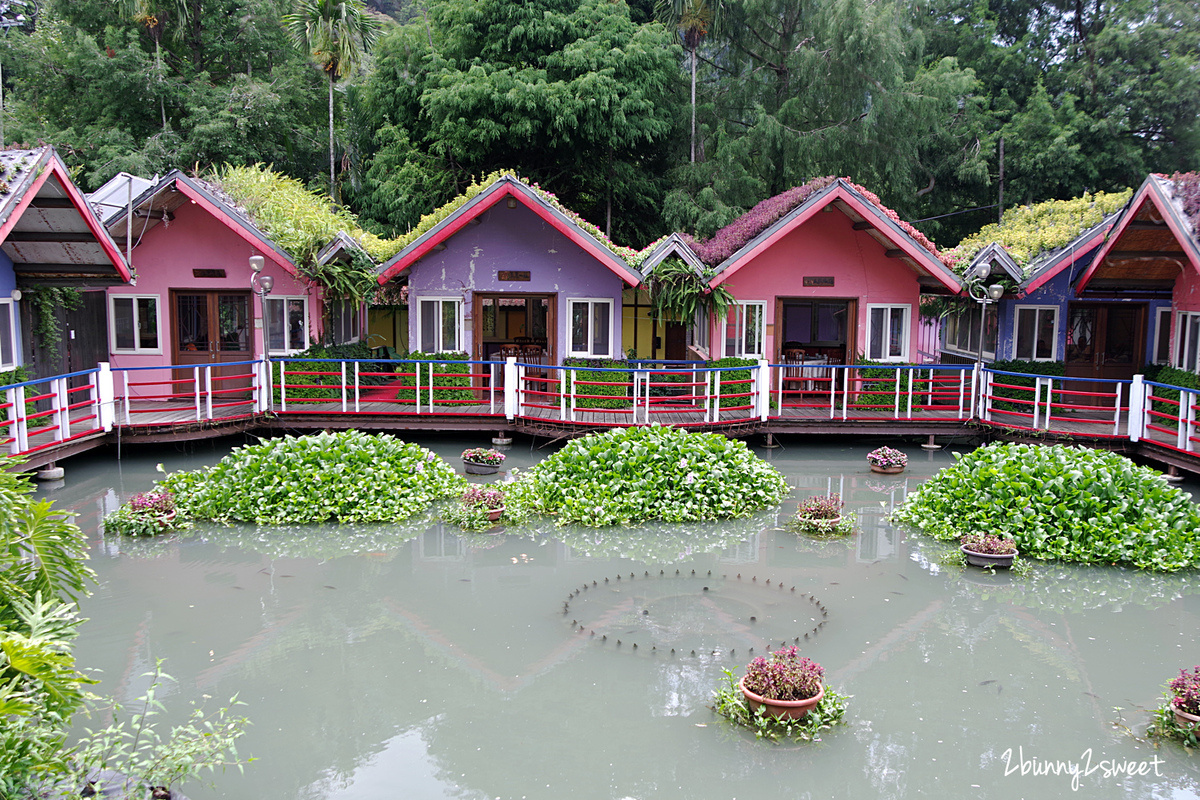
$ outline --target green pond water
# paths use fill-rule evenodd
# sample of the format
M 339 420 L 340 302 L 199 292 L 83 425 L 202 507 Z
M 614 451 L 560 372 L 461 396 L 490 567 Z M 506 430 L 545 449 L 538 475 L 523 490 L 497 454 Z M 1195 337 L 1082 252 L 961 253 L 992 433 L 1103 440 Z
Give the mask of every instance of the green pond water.
M 193 798 L 370 800 L 376 798 L 761 798 L 767 797 L 1200 798 L 1200 756 L 1171 743 L 1156 749 L 1140 736 L 1167 680 L 1200 660 L 1200 584 L 1195 573 L 1165 576 L 1120 569 L 1037 566 L 1027 578 L 944 568 L 938 560 L 945 547 L 889 526 L 886 515 L 919 483 L 950 462 L 952 455 L 907 445 L 911 467 L 901 476 L 871 475 L 864 458 L 872 443 L 788 443 L 783 449 L 757 450 L 785 474 L 796 490 L 779 511 L 722 524 L 611 530 L 560 529 L 548 522 L 491 535 L 460 535 L 431 518 L 400 525 L 271 529 L 200 525 L 186 537 L 141 542 L 104 535 L 102 514 L 152 484 L 159 461 L 170 471 L 216 462 L 228 445 L 201 445 L 196 451 L 131 449 L 69 461 L 65 483 L 40 492 L 78 515 L 101 583 L 84 605 L 86 623 L 76 649 L 80 664 L 99 669 L 99 691 L 127 701 L 141 694 L 157 658 L 177 680 L 159 693 L 177 719 L 191 703 L 240 696 L 253 723 L 239 749 L 257 762 L 183 789 Z M 804 746 L 772 746 L 728 726 L 707 707 L 725 668 L 740 670 L 754 653 L 800 637 L 803 652 L 825 665 L 829 684 L 853 696 L 845 725 Z M 838 490 L 859 518 L 859 533 L 848 541 L 821 543 L 780 530 L 798 498 Z M 447 459 L 482 441 L 440 437 L 417 440 Z M 518 439 L 507 465 L 525 468 L 544 455 Z

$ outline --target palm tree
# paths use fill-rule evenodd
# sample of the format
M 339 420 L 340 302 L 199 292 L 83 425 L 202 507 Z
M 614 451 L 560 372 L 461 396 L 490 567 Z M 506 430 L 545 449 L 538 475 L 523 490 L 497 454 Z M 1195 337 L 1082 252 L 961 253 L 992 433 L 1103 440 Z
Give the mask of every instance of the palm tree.
M 328 77 L 330 187 L 331 197 L 335 190 L 334 113 L 334 86 L 337 80 L 354 71 L 361 62 L 363 55 L 369 52 L 378 34 L 379 26 L 374 17 L 370 16 L 362 0 L 297 0 L 296 12 L 284 16 L 283 21 L 297 46 L 307 50 L 316 64 L 321 67 Z
M 691 151 L 690 160 L 694 163 L 696 159 L 696 92 L 697 50 L 700 43 L 715 24 L 721 9 L 722 0 L 659 0 L 659 14 L 678 28 L 690 57 L 691 85 Z

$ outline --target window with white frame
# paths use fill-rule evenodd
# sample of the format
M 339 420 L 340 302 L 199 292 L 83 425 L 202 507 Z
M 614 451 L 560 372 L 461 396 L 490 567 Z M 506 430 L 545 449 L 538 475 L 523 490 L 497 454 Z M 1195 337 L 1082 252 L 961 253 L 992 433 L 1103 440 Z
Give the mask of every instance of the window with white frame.
M 422 297 L 418 303 L 418 339 L 420 351 L 432 353 L 447 352 L 460 352 L 463 348 L 462 301 L 460 297 Z
M 264 299 L 264 314 L 266 321 L 266 333 L 267 349 L 270 354 L 286 355 L 300 352 L 308 348 L 308 333 L 309 327 L 307 298 L 303 296 L 270 296 Z
M 0 370 L 14 369 L 17 365 L 16 340 L 16 320 L 17 316 L 15 303 L 10 299 L 0 299 Z
M 579 298 L 568 300 L 569 337 L 570 355 L 581 357 L 611 357 L 613 351 L 612 336 L 612 301 L 607 299 Z
M 325 339 L 337 345 L 358 342 L 361 338 L 361 312 L 362 304 L 358 301 L 351 298 L 326 300 L 329 328 L 326 332 Z
M 980 305 L 976 303 L 972 306 L 965 306 L 951 311 L 945 318 L 943 350 L 975 358 L 979 355 L 981 327 L 980 322 Z M 998 334 L 998 310 L 994 304 L 989 304 L 984 315 L 983 336 L 983 356 L 987 359 L 995 360 Z
M 874 361 L 905 361 L 908 353 L 911 305 L 879 305 L 867 304 L 867 359 Z
M 1058 306 L 1019 306 L 1015 308 L 1014 331 L 1014 359 L 1028 361 L 1055 361 L 1057 356 L 1057 333 Z
M 1176 334 L 1177 345 L 1175 366 L 1179 368 L 1193 372 L 1200 372 L 1200 312 L 1180 312 L 1177 317 Z
M 1168 364 L 1170 360 L 1170 350 L 1171 306 L 1157 308 L 1155 319 L 1153 363 L 1158 364 Z
M 159 319 L 159 295 L 111 295 L 109 299 L 110 307 L 110 348 L 113 353 L 133 353 L 154 354 L 162 352 Z
M 745 302 L 731 305 L 728 310 L 725 323 L 725 356 L 743 358 L 763 358 L 765 350 L 765 312 L 766 304 L 762 302 Z

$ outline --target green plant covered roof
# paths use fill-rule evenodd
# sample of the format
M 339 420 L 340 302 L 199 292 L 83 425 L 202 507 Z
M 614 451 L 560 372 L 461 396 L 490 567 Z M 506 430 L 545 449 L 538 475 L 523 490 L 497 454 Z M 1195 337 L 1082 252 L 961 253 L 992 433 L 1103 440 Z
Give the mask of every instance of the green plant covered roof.
M 333 206 L 328 197 L 308 190 L 299 181 L 276 172 L 261 163 L 251 166 L 225 166 L 208 176 L 209 180 L 245 210 L 255 224 L 304 270 L 312 265 L 318 252 L 341 231 L 355 238 L 374 261 L 381 262 L 395 255 L 405 245 L 401 239 L 383 239 L 361 228 L 355 216 L 347 210 Z
M 1088 194 L 1069 200 L 1055 200 L 1024 206 L 1005 212 L 1003 224 L 991 224 L 961 241 L 956 247 L 943 251 L 943 261 L 958 274 L 963 274 L 977 254 L 990 243 L 1000 244 L 1028 276 L 1030 266 L 1042 255 L 1064 247 L 1083 232 L 1098 224 L 1108 215 L 1119 211 L 1132 197 L 1132 189 L 1119 192 Z

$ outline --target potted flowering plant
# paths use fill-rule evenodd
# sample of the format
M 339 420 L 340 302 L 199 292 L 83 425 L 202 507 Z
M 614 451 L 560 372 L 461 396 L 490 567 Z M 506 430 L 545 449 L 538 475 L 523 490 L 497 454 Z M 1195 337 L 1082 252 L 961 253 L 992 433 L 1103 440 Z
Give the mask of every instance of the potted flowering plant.
M 1015 558 L 1018 554 L 1018 549 L 1014 541 L 1010 538 L 994 534 L 979 532 L 963 535 L 960 540 L 961 549 L 968 564 L 984 567 L 1011 567 Z
M 820 702 L 824 695 L 824 687 L 822 681 L 824 670 L 818 663 L 806 657 L 801 657 L 795 645 L 771 652 L 770 659 L 758 657 L 751 661 L 739 685 L 752 711 L 762 710 L 762 715 L 790 719 L 801 719 Z
M 506 458 L 505 454 L 491 448 L 468 448 L 462 452 L 461 457 L 463 461 L 465 472 L 469 474 L 493 474 L 497 472 Z
M 792 530 L 820 533 L 832 533 L 838 531 L 844 519 L 842 512 L 844 504 L 838 493 L 826 495 L 814 496 L 802 501 L 786 527 Z
M 475 485 L 468 488 L 462 495 L 461 502 L 463 506 L 482 509 L 486 512 L 488 521 L 494 522 L 500 519 L 505 509 L 503 490 L 495 487 Z
M 908 459 L 907 455 L 901 451 L 887 446 L 882 446 L 868 453 L 867 460 L 872 471 L 883 474 L 894 474 L 902 472 L 906 467 Z
M 1170 701 L 1176 724 L 1182 729 L 1194 731 L 1200 730 L 1200 664 L 1190 670 L 1182 669 L 1178 677 L 1170 681 L 1168 685 L 1172 694 Z
M 176 511 L 173 493 L 164 488 L 158 488 L 153 490 L 136 494 L 125 504 L 105 518 L 105 526 L 108 531 L 135 536 L 152 536 L 169 527 L 176 517 Z

